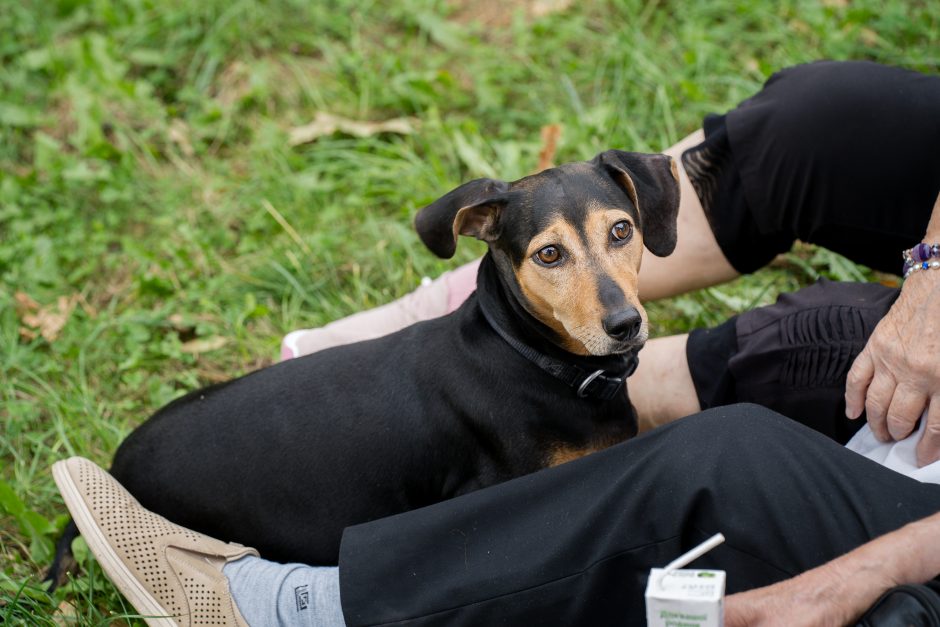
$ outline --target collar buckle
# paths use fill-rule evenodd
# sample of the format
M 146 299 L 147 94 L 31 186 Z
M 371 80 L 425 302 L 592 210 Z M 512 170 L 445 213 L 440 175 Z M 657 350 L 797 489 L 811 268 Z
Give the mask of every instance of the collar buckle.
M 604 370 L 597 370 L 586 377 L 577 389 L 577 396 L 581 398 L 590 398 L 607 401 L 613 399 L 618 392 L 622 390 L 624 383 L 624 378 L 620 377 L 613 377 L 604 375 Z

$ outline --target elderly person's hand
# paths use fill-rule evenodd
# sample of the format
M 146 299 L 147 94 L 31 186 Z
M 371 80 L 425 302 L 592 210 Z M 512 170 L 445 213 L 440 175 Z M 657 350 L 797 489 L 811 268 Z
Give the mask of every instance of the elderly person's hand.
M 907 279 L 898 299 L 875 329 L 863 351 L 859 354 L 848 374 L 846 390 L 846 413 L 849 418 L 858 418 L 864 408 L 872 432 L 880 441 L 901 440 L 911 434 L 923 412 L 928 406 L 926 430 L 917 448 L 917 461 L 920 466 L 940 459 L 940 269 L 915 272 Z
M 864 409 L 871 431 L 880 441 L 901 440 L 911 434 L 925 409 L 927 423 L 924 434 L 917 447 L 917 462 L 922 466 L 940 459 L 940 268 L 930 268 L 913 272 L 906 280 L 896 302 L 875 329 L 863 351 L 859 354 L 848 373 L 845 397 L 847 417 L 857 419 Z M 931 242 L 940 241 L 940 197 L 938 196 L 927 231 L 926 239 Z

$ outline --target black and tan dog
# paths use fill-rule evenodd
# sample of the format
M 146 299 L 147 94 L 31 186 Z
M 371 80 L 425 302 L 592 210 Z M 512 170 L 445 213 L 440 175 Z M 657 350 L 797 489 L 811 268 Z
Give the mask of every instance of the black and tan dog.
M 474 180 L 452 191 L 417 214 L 416 227 L 424 243 L 440 257 L 452 257 L 460 234 L 484 239 L 490 248 L 480 267 L 477 292 L 453 314 L 415 325 L 383 338 L 327 350 L 266 368 L 235 380 L 194 392 L 166 406 L 128 437 L 115 456 L 112 473 L 143 505 L 180 524 L 225 540 L 256 547 L 267 559 L 335 565 L 342 531 L 347 526 L 414 509 L 566 461 L 632 437 L 638 426 L 623 382 L 636 365 L 636 354 L 647 338 L 645 314 L 637 298 L 637 277 L 644 244 L 654 255 L 667 256 L 675 246 L 679 194 L 675 164 L 669 157 L 611 150 L 587 162 L 569 164 L 512 182 Z M 71 537 L 65 536 L 59 547 L 66 550 Z

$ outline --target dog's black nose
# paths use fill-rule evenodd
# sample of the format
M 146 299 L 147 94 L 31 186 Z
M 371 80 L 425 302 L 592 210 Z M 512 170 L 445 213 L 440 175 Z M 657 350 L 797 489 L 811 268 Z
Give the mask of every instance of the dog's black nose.
M 613 313 L 604 318 L 602 324 L 605 331 L 609 336 L 616 340 L 621 341 L 632 339 L 638 335 L 641 325 L 642 319 L 637 309 L 631 306 L 630 308 Z

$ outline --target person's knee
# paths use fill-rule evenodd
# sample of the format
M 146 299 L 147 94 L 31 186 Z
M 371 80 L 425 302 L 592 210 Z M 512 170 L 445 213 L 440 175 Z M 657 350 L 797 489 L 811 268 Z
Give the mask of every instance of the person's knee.
M 850 308 L 857 312 L 858 318 L 869 324 L 877 324 L 897 297 L 899 290 L 877 283 L 834 281 L 822 278 L 813 284 L 796 291 L 781 294 L 775 304 L 762 308 L 771 313 L 780 311 L 782 316 L 803 310 L 826 308 Z
M 781 130 L 800 129 L 802 136 L 812 136 L 817 133 L 849 132 L 855 128 L 846 124 L 847 114 L 862 106 L 880 113 L 884 99 L 872 96 L 871 81 L 886 80 L 895 69 L 867 62 L 849 61 L 819 61 L 786 68 L 775 73 L 768 80 L 765 87 L 773 93 L 777 103 L 774 120 L 781 125 Z
M 726 451 L 736 451 L 748 443 L 780 439 L 783 433 L 793 428 L 792 420 L 766 407 L 751 403 L 736 403 L 729 405 L 711 408 L 673 423 L 677 436 L 690 444 L 697 443 L 708 443 L 708 448 L 720 454 Z
M 776 476 L 777 469 L 786 467 L 794 449 L 799 447 L 801 426 L 781 415 L 763 406 L 747 403 L 738 403 L 709 409 L 656 430 L 657 445 L 651 448 L 646 470 L 650 476 L 655 475 L 656 485 L 694 487 L 723 486 L 746 492 L 754 475 Z

